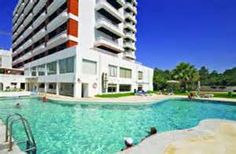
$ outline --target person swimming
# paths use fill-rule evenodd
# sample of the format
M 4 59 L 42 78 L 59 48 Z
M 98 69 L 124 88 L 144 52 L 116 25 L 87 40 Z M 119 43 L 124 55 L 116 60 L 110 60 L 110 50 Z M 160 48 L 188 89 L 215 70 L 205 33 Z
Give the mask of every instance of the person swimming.
M 142 139 L 142 141 L 147 138 L 153 135 L 157 134 L 157 129 L 155 127 L 151 127 L 150 130 L 149 132 L 148 130 L 148 134 L 149 135 L 145 136 L 146 137 Z
M 124 147 L 121 151 L 127 150 L 128 149 L 132 147 L 133 147 L 133 139 L 131 138 L 124 138 L 125 149 Z
M 18 103 L 14 106 L 17 108 L 21 108 L 21 107 L 20 103 Z

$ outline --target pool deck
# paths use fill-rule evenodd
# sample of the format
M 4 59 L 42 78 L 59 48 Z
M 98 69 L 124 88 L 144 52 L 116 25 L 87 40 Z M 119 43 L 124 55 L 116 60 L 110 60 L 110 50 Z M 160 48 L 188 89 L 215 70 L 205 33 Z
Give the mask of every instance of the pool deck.
M 5 143 L 5 128 L 6 130 L 5 126 L 1 120 L 0 121 L 0 154 L 24 154 L 26 153 L 22 152 L 18 146 L 14 144 L 13 147 L 13 149 L 10 153 L 8 150 L 8 144 Z
M 150 137 L 146 139 L 136 146 L 127 150 L 123 152 L 118 152 L 121 154 L 180 154 L 217 154 L 215 153 L 222 154 L 236 154 L 236 122 L 232 121 L 212 119 L 208 119 L 210 120 L 205 120 L 200 122 L 198 126 L 191 129 L 173 131 L 169 132 L 161 133 Z
M 71 102 L 76 103 L 74 102 L 82 103 L 80 102 L 87 103 L 106 103 L 119 104 L 136 105 L 151 104 L 156 103 L 163 100 L 174 99 L 183 98 L 187 98 L 187 96 L 173 95 L 159 95 L 153 94 L 146 96 L 130 96 L 118 98 L 101 98 L 97 97 L 89 98 L 76 98 L 61 96 L 47 94 L 45 95 L 40 95 L 42 96 L 46 96 L 48 99 L 56 101 L 68 101 L 69 104 Z M 236 99 L 218 98 L 194 98 L 197 100 L 219 101 L 226 102 L 235 102 L 236 104 Z

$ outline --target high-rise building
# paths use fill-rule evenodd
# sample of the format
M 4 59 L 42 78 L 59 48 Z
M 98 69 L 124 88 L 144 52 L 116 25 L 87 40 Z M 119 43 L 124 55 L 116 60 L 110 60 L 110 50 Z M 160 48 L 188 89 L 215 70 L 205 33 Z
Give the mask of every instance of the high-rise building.
M 136 62 L 136 58 L 135 54 L 136 48 L 135 44 L 136 40 L 136 26 L 137 4 L 136 0 L 42 0 L 19 0 L 17 5 L 13 14 L 13 68 L 25 68 L 25 73 L 28 77 L 28 89 L 43 92 L 78 97 L 84 97 L 93 96 L 97 94 L 123 92 L 128 92 L 136 90 L 152 90 L 152 84 L 153 70 Z

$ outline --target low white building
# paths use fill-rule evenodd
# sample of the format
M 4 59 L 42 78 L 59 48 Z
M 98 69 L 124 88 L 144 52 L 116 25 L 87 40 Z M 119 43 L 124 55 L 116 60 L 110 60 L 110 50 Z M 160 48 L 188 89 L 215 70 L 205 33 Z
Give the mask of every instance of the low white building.
M 0 68 L 12 68 L 12 52 L 7 50 L 0 49 Z
M 25 88 L 25 77 L 23 76 L 24 72 L 23 69 L 13 69 L 12 66 L 12 55 L 11 51 L 4 50 L 0 50 L 0 91 L 14 90 L 18 90 L 20 89 L 24 90 Z

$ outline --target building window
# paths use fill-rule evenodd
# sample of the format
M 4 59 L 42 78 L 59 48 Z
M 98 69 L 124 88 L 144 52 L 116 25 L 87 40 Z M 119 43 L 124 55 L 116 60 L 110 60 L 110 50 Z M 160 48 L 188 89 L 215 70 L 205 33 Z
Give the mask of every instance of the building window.
M 143 73 L 144 72 L 140 71 L 138 73 L 138 80 L 143 80 Z
M 59 61 L 60 73 L 61 74 L 69 73 L 73 73 L 74 71 L 74 57 L 69 57 L 71 58 L 67 58 Z
M 117 66 L 109 65 L 109 76 L 112 77 L 117 77 Z
M 36 67 L 32 67 L 34 68 L 31 68 L 31 74 L 32 76 L 36 76 Z
M 120 78 L 132 78 L 132 70 L 130 69 L 124 68 L 120 68 Z
M 60 85 L 60 89 L 59 94 L 65 96 L 72 96 L 73 98 L 74 94 L 74 84 L 72 83 L 61 83 Z
M 96 75 L 97 73 L 97 62 L 84 59 L 83 60 L 82 68 L 83 67 L 82 69 L 84 74 Z
M 39 66 L 38 67 L 38 75 L 40 76 L 44 76 L 45 74 L 45 65 L 41 65 Z
M 113 93 L 117 91 L 117 85 L 115 84 L 108 84 L 108 93 Z
M 47 66 L 47 74 L 49 75 L 53 75 L 57 74 L 57 62 L 50 62 L 52 63 L 48 63 Z
M 119 85 L 119 91 L 122 92 L 130 92 L 131 90 L 131 85 Z

